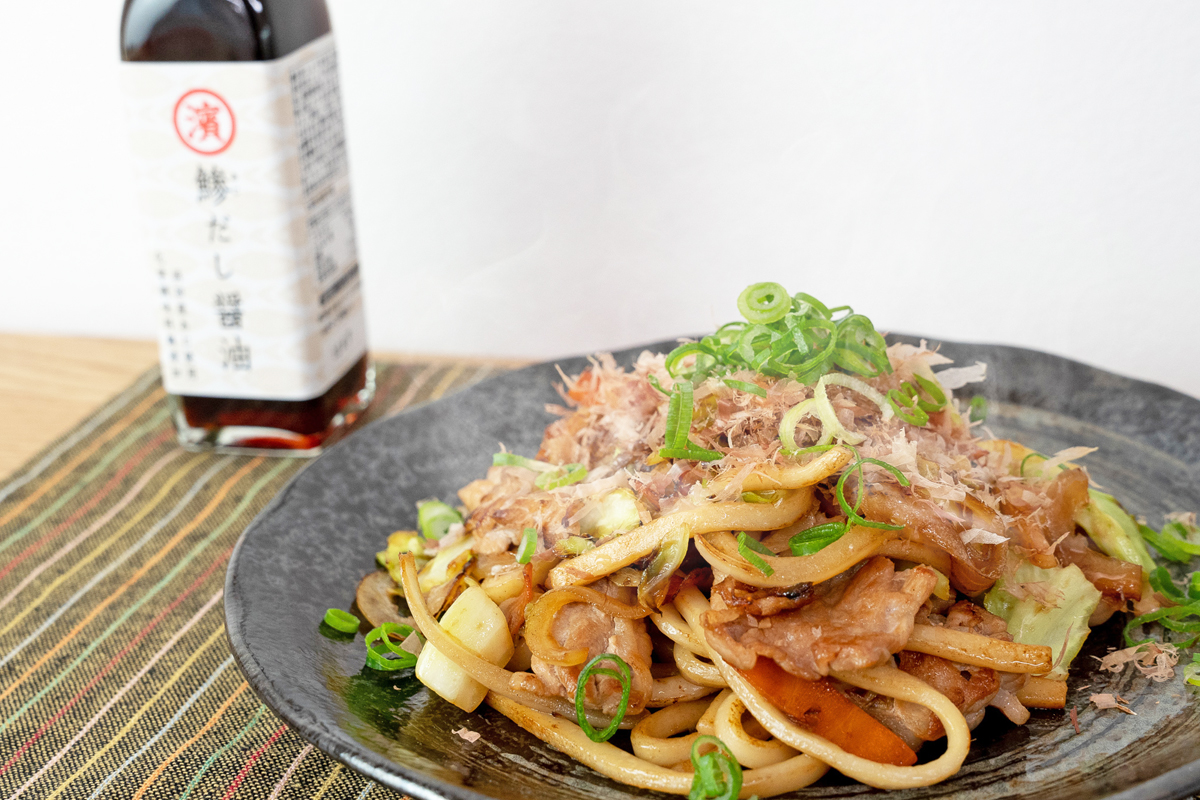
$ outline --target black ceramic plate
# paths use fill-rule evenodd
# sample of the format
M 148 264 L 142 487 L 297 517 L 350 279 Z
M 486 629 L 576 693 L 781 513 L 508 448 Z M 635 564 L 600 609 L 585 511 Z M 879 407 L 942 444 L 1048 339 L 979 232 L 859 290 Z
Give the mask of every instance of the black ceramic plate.
M 390 678 L 364 669 L 363 640 L 337 641 L 322 636 L 317 625 L 327 607 L 350 607 L 356 582 L 374 567 L 373 556 L 393 529 L 414 526 L 414 501 L 433 496 L 451 499 L 458 488 L 485 472 L 499 441 L 518 453 L 535 453 L 548 417 L 543 404 L 556 401 L 554 364 L 543 364 L 500 376 L 433 404 L 375 424 L 339 444 L 297 476 L 245 532 L 229 565 L 225 605 L 230 640 L 239 665 L 262 700 L 314 745 L 381 783 L 420 798 L 621 798 L 647 795 L 605 778 L 541 743 L 489 708 L 469 716 L 431 695 L 411 677 Z M 1028 725 L 1016 728 L 990 716 L 976 732 L 971 754 L 957 777 L 937 786 L 893 793 L 890 798 L 941 797 L 970 798 L 1179 798 L 1200 790 L 1200 698 L 1181 681 L 1154 685 L 1129 668 L 1119 675 L 1096 671 L 1093 656 L 1120 642 L 1118 623 L 1095 630 L 1072 672 L 1072 686 L 1066 706 L 1079 708 L 1078 736 L 1062 711 L 1036 712 Z M 1106 373 L 1062 358 L 1009 347 L 944 343 L 943 351 L 962 366 L 981 359 L 989 364 L 990 429 L 1049 453 L 1074 444 L 1100 447 L 1086 462 L 1094 479 L 1155 524 L 1165 512 L 1200 509 L 1200 402 L 1171 390 Z M 874 791 L 831 775 L 799 796 L 830 798 L 868 794 Z M 1138 715 L 1095 710 L 1087 699 L 1092 692 L 1118 692 Z M 469 744 L 451 732 L 464 726 L 484 736 Z M 570 374 L 586 363 L 580 358 L 558 362 Z M 616 354 L 628 366 L 639 350 Z

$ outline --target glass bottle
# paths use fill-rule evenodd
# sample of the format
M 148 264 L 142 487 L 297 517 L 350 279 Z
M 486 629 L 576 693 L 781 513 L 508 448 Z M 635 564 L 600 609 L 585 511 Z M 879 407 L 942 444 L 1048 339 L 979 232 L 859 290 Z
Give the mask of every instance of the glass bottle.
M 182 445 L 191 449 L 312 455 L 366 408 L 374 394 L 374 373 L 367 354 L 334 43 L 324 0 L 126 0 L 121 25 L 121 48 L 138 192 L 158 282 L 161 371 Z

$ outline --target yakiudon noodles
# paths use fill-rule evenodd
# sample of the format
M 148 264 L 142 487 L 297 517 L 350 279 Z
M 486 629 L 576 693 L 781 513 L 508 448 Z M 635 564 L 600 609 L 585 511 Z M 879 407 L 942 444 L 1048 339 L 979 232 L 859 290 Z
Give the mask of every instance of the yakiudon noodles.
M 415 663 L 417 677 L 439 696 L 470 713 L 485 701 L 529 732 L 610 778 L 641 788 L 696 797 L 770 796 L 807 786 L 831 768 L 866 785 L 888 789 L 931 785 L 955 774 L 967 754 L 972 729 L 992 706 L 1018 726 L 1037 708 L 1063 708 L 1069 666 L 1092 627 L 1128 610 L 1185 626 L 1171 599 L 1135 521 L 1078 466 L 1084 447 L 1049 456 L 981 433 L 982 404 L 960 402 L 954 392 L 985 377 L 984 364 L 944 368 L 950 360 L 923 345 L 887 344 L 866 318 L 771 284 L 755 284 L 738 299 L 745 319 L 664 355 L 644 353 L 628 371 L 604 355 L 560 386 L 564 401 L 534 457 L 499 451 L 486 475 L 458 490 L 458 508 L 436 500 L 420 504 L 420 532 L 397 531 L 357 594 L 359 609 L 374 626 L 367 663 L 383 669 Z M 944 753 L 921 764 L 920 746 L 943 737 Z M 412 618 L 400 616 L 392 596 L 404 595 Z M 630 731 L 620 747 L 608 740 L 620 727 Z

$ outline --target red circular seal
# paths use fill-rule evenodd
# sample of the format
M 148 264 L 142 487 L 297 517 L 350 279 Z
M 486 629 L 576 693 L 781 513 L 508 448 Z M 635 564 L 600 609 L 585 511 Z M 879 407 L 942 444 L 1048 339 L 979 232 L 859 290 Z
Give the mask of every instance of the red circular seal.
M 183 144 L 195 152 L 204 155 L 215 155 L 227 149 L 233 141 L 236 131 L 236 121 L 231 107 L 220 95 L 208 89 L 192 89 L 183 94 L 175 105 L 173 119 L 176 132 Z

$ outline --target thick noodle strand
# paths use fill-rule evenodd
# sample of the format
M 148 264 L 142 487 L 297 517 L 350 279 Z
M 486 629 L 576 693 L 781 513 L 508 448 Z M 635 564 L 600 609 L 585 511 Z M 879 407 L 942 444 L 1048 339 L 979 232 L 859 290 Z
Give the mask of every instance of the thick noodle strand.
M 495 708 L 525 730 L 598 772 L 620 782 L 640 788 L 684 796 L 690 792 L 693 781 L 693 774 L 673 770 L 640 758 L 606 742 L 594 742 L 575 724 L 525 706 L 507 697 L 490 692 L 486 700 Z M 743 784 L 739 797 L 748 798 L 756 794 L 763 798 L 802 788 L 819 779 L 828 768 L 820 762 L 805 755 L 798 755 L 784 762 L 766 768 L 743 771 Z
M 989 668 L 1004 672 L 1030 674 L 1043 674 L 1051 672 L 1053 652 L 1050 647 L 1006 641 L 971 632 L 926 625 L 915 625 L 912 634 L 903 649 L 941 657 L 954 662 Z
M 615 538 L 581 555 L 558 564 L 548 574 L 548 583 L 551 588 L 591 583 L 654 552 L 663 541 L 671 535 L 683 532 L 690 536 L 715 531 L 741 530 L 764 531 L 776 530 L 790 524 L 809 510 L 813 501 L 813 491 L 810 487 L 792 492 L 774 504 L 759 504 L 740 502 L 721 502 L 685 509 L 656 519 L 647 524 Z
M 848 753 L 825 739 L 797 725 L 776 708 L 715 652 L 711 652 L 712 659 L 730 686 L 757 720 L 779 740 L 829 765 L 848 777 L 878 789 L 895 789 L 928 786 L 946 779 L 958 771 L 966 757 L 970 741 L 970 730 L 963 715 L 950 700 L 915 677 L 891 667 L 879 667 L 853 672 L 834 672 L 833 677 L 869 691 L 926 706 L 939 718 L 947 733 L 947 749 L 943 755 L 931 762 L 907 767 L 882 764 Z M 709 609 L 709 601 L 694 586 L 681 591 L 674 601 L 697 635 L 704 635 L 700 617 Z

